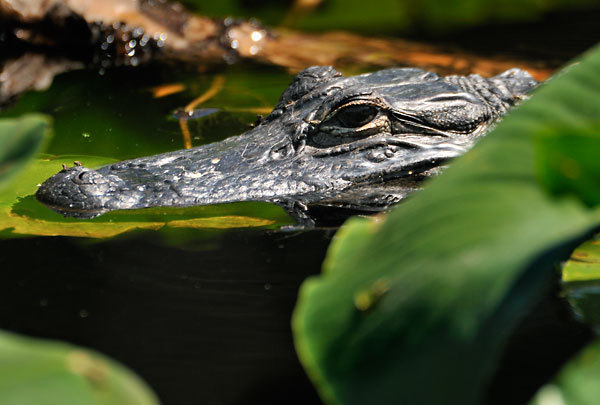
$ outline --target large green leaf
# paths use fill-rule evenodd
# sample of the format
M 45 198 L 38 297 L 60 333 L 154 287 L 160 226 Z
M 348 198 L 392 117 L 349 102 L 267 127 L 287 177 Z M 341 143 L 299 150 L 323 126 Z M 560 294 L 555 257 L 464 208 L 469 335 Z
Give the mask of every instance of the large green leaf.
M 555 194 L 573 194 L 590 206 L 600 204 L 600 160 L 598 156 L 600 149 L 600 118 L 596 121 L 597 127 L 588 129 L 585 133 L 581 131 L 575 132 L 571 129 L 561 130 L 553 127 L 551 133 L 540 136 L 537 144 L 538 156 L 537 162 L 539 175 L 545 187 Z M 592 98 L 595 94 L 586 92 L 581 95 Z
M 596 340 L 595 342 L 587 347 L 566 365 L 560 372 L 553 382 L 541 388 L 534 398 L 529 405 L 594 405 L 598 404 L 600 397 L 600 384 L 598 384 L 600 373 L 600 340 Z
M 149 405 L 158 404 L 157 398 L 138 377 L 121 365 L 97 353 L 64 343 L 46 341 L 18 336 L 7 332 L 0 332 L 0 402 L 4 405 L 22 405 L 26 404 L 47 405 L 61 404 L 78 405 Z
M 477 404 L 493 371 L 508 333 L 553 279 L 555 267 L 583 236 L 599 223 L 600 215 L 573 196 L 554 195 L 543 186 L 536 168 L 537 155 L 548 152 L 540 148 L 541 138 L 552 129 L 589 132 L 596 128 L 600 111 L 600 49 L 596 48 L 581 63 L 536 91 L 532 99 L 510 114 L 488 137 L 415 196 L 375 223 L 357 219 L 349 221 L 337 235 L 328 253 L 322 275 L 310 279 L 303 284 L 293 318 L 295 342 L 301 361 L 327 403 L 358 404 L 371 403 L 384 404 Z
M 49 132 L 48 130 L 49 124 L 47 118 L 38 114 L 31 114 L 15 119 L 0 119 L 0 189 L 5 188 L 18 172 L 22 170 L 40 148 L 43 142 L 48 136 Z

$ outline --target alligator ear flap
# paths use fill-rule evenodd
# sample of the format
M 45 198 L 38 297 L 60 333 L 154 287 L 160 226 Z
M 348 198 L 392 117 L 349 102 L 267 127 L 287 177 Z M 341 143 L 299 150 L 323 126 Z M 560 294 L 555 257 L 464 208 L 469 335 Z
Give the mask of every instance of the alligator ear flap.
M 528 72 L 517 68 L 513 68 L 487 80 L 496 86 L 496 88 L 502 92 L 501 98 L 506 101 L 512 104 L 526 98 L 531 91 L 539 84 Z
M 288 87 L 283 93 L 280 98 L 275 109 L 283 109 L 317 88 L 322 86 L 331 80 L 342 77 L 342 74 L 332 67 L 330 66 L 314 66 L 305 69 L 299 73 L 296 76 Z
M 290 156 L 294 153 L 294 149 L 292 144 L 289 140 L 285 140 L 278 143 L 271 148 L 269 152 L 269 157 L 274 160 L 280 160 L 284 159 L 289 156 Z

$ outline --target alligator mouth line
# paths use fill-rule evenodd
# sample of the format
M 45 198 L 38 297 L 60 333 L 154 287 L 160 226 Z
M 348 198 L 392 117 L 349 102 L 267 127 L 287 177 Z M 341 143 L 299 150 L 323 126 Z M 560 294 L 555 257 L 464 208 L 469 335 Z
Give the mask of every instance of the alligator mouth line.
M 415 149 L 419 149 L 423 150 L 444 147 L 455 150 L 458 153 L 464 153 L 467 149 L 461 146 L 445 142 L 434 144 L 421 143 L 416 141 L 402 140 L 395 137 L 385 137 L 383 138 L 359 140 L 350 144 L 339 145 L 322 149 L 318 149 L 313 154 L 314 157 L 325 157 L 334 156 L 354 151 L 360 151 L 372 149 L 380 147 L 395 146 L 413 150 Z
M 87 209 L 75 208 L 67 206 L 54 204 L 50 204 L 45 201 L 40 201 L 46 206 L 51 209 L 64 215 L 63 213 L 81 214 L 85 214 L 85 217 L 90 219 L 98 216 L 110 210 L 103 208 L 93 208 Z

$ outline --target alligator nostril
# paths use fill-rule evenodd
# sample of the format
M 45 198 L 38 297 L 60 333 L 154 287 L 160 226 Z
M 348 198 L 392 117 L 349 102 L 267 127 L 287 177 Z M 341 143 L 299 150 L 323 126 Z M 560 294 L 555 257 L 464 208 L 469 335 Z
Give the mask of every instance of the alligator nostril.
M 80 172 L 77 175 L 72 178 L 72 181 L 78 184 L 88 184 L 90 183 L 89 174 L 90 173 L 88 170 L 84 170 Z

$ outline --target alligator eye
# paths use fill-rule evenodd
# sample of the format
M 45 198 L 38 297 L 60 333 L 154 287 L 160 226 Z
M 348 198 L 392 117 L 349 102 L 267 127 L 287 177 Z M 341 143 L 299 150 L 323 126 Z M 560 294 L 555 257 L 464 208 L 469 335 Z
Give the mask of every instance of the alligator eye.
M 341 109 L 336 113 L 335 117 L 343 127 L 350 128 L 355 128 L 364 125 L 374 119 L 377 114 L 377 108 L 371 105 L 351 105 Z

